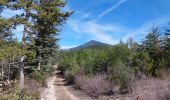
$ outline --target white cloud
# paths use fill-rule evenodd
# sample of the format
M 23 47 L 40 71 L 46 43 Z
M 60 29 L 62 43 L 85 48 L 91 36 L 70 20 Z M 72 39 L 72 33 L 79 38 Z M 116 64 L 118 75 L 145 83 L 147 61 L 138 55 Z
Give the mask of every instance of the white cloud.
M 61 49 L 68 49 L 76 47 L 77 46 L 72 45 L 68 45 L 66 46 L 61 46 Z
M 114 26 L 109 24 L 104 25 L 100 24 L 93 20 L 89 21 L 76 20 L 72 19 L 68 21 L 68 25 L 69 25 L 71 29 L 77 33 L 86 35 L 90 38 L 88 39 L 93 39 L 103 42 L 113 44 L 115 44 L 116 41 L 115 40 L 113 37 L 114 36 L 110 33 L 116 33 L 122 28 L 118 26 Z
M 133 38 L 139 35 L 143 35 L 144 36 L 148 33 L 150 29 L 153 25 L 158 26 L 160 26 L 161 27 L 166 25 L 169 20 L 170 22 L 170 18 L 168 17 L 170 14 L 165 14 L 167 15 L 156 18 L 152 20 L 150 20 L 144 24 L 140 27 L 136 29 L 131 29 L 130 31 L 126 31 L 129 33 L 125 35 L 122 39 L 124 41 L 125 41 L 129 38 L 132 37 Z
M 115 9 L 119 7 L 121 7 L 119 6 L 128 0 L 119 0 L 119 2 L 117 2 L 117 3 L 113 5 L 109 8 L 103 12 L 97 17 L 100 18 L 111 12 Z
M 70 19 L 67 24 L 75 33 L 79 34 L 83 34 L 89 37 L 89 39 L 95 39 L 95 40 L 111 44 L 115 44 L 119 42 L 120 40 L 120 39 L 125 42 L 130 37 L 135 39 L 135 38 L 139 36 L 144 36 L 139 38 L 141 38 L 141 40 L 146 35 L 150 28 L 154 24 L 160 26 L 166 25 L 170 18 L 167 17 L 170 15 L 166 14 L 167 15 L 163 16 L 148 21 L 139 27 L 135 29 L 113 23 L 111 24 L 101 24 L 96 21 L 97 20 L 92 20 L 88 21 L 76 19 Z M 120 38 L 116 38 L 116 36 L 121 36 L 117 34 L 125 34 Z
M 75 13 L 78 17 L 79 15 L 79 19 L 85 19 L 90 17 L 90 13 L 84 13 L 80 11 L 76 11 Z M 81 16 L 81 17 L 80 18 L 80 16 Z

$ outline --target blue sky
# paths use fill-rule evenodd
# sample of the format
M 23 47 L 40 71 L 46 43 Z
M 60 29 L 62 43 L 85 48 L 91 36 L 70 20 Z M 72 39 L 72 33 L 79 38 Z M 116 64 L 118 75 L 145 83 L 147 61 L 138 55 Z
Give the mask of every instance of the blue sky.
M 157 25 L 163 28 L 166 26 L 168 21 L 170 21 L 170 0 L 67 0 L 68 4 L 65 10 L 75 10 L 74 14 L 70 17 L 66 24 L 62 26 L 62 31 L 59 36 L 61 39 L 59 42 L 61 48 L 68 48 L 72 47 L 77 46 L 91 40 L 96 40 L 102 42 L 111 44 L 115 44 L 119 42 L 121 40 L 125 41 L 130 37 L 131 37 L 138 42 L 141 42 L 144 38 L 152 25 Z M 15 30 L 15 33 L 17 33 L 16 37 L 20 38 L 21 37 L 22 25 Z M 3 13 L 4 17 L 9 17 L 11 12 L 12 13 L 20 13 L 20 11 L 10 12 L 12 11 L 6 10 Z

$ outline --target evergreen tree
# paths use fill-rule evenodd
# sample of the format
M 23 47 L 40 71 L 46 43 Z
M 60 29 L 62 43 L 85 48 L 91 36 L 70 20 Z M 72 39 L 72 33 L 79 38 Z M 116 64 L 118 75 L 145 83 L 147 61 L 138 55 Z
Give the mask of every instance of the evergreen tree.
M 22 48 L 25 49 L 27 48 L 27 37 L 30 32 L 32 25 L 33 27 L 31 20 L 31 12 L 33 9 L 33 5 L 35 0 L 11 0 L 7 3 L 5 4 L 3 4 L 7 7 L 12 10 L 21 10 L 23 13 L 19 15 L 20 14 L 16 14 L 11 20 L 13 21 L 13 25 L 17 26 L 19 25 L 23 25 L 24 27 L 22 39 Z M 20 60 L 20 64 L 21 62 L 19 70 L 20 72 L 19 71 L 20 75 L 20 87 L 21 89 L 24 88 L 24 63 L 26 56 L 22 56 Z
M 165 53 L 165 57 L 167 64 L 166 66 L 168 67 L 170 64 L 169 60 L 170 62 L 170 55 L 169 57 L 170 53 L 170 29 L 166 29 L 165 36 L 165 41 L 164 45 Z M 169 22 L 169 24 L 170 24 L 170 23 Z
M 36 56 L 37 60 L 38 70 L 40 70 L 42 64 L 43 65 L 47 65 L 51 60 L 55 51 L 56 51 L 58 47 L 57 43 L 59 39 L 59 38 L 56 37 L 58 36 L 60 31 L 60 27 L 67 19 L 70 16 L 71 12 L 63 12 L 62 8 L 65 7 L 66 4 L 67 3 L 62 0 L 40 0 L 36 5 L 36 10 L 37 14 L 34 14 L 34 22 L 35 26 L 33 30 L 32 36 L 31 36 L 34 41 L 34 42 L 33 46 L 36 51 Z
M 144 50 L 144 51 L 148 52 L 151 57 L 151 58 L 155 58 L 155 53 L 157 45 L 158 46 L 160 46 L 159 35 L 160 37 L 159 28 L 154 26 L 153 26 L 151 30 L 151 32 L 149 32 L 147 36 L 146 36 L 144 41 L 142 45 L 142 46 Z
M 161 46 L 161 42 L 163 41 L 160 41 L 160 35 L 159 28 L 154 26 L 153 26 L 150 33 L 148 33 L 148 34 L 145 38 L 145 40 L 142 45 L 144 51 L 148 53 L 150 57 L 154 62 L 153 64 L 152 75 L 158 76 L 157 75 L 158 70 L 159 70 L 163 67 L 164 67 L 163 50 Z
M 12 39 L 12 35 L 13 35 L 11 30 L 11 26 L 10 23 L 11 25 L 10 20 L 6 20 L 6 19 L 0 17 L 0 46 L 4 45 L 2 44 L 4 43 L 11 40 Z
M 60 26 L 65 23 L 65 22 L 71 13 L 69 12 L 63 12 L 62 8 L 66 5 L 66 2 L 65 2 L 61 0 L 3 0 L 1 1 L 0 2 L 0 6 L 2 10 L 5 7 L 15 11 L 16 10 L 21 10 L 23 14 L 17 14 L 13 17 L 9 19 L 11 23 L 10 25 L 14 27 L 21 25 L 23 25 L 24 26 L 22 40 L 22 49 L 25 50 L 30 50 L 30 45 L 32 45 L 32 46 L 36 52 L 37 62 L 40 70 L 41 62 L 45 62 L 42 64 L 46 65 L 54 59 L 50 57 L 54 55 L 58 46 L 56 45 L 59 39 L 57 37 L 60 31 Z M 24 63 L 26 55 L 23 55 L 20 60 L 20 80 L 20 88 L 22 89 L 24 86 Z M 0 31 L 7 32 L 8 27 L 7 27 L 4 21 L 6 20 L 2 19 L 2 23 L 0 23 L 1 27 Z M 7 38 L 7 34 L 1 34 L 0 33 L 1 39 L 5 39 L 4 36 L 5 35 Z M 5 27 L 7 28 L 5 30 L 4 26 Z

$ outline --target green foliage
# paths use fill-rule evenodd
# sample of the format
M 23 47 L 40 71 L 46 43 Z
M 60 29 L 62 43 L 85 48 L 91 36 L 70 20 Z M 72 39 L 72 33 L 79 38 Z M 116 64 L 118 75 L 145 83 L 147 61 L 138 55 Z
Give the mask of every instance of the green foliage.
M 41 83 L 41 86 L 46 87 L 47 85 L 46 80 L 46 76 L 42 71 L 34 70 L 31 74 L 30 72 L 29 78 L 32 79 L 36 80 L 40 85 Z
M 76 62 L 74 60 L 71 64 L 71 66 L 66 70 L 65 75 L 66 79 L 68 82 L 69 83 L 74 83 L 75 79 L 75 76 L 79 73 L 80 69 L 80 68 Z
M 0 13 L 5 9 L 9 9 L 13 11 L 21 11 L 21 13 L 20 14 L 16 14 L 11 18 L 2 18 L 1 14 L 0 16 L 0 66 L 4 71 L 6 75 L 7 73 L 9 77 L 11 73 L 11 67 L 20 68 L 20 70 L 16 70 L 20 72 L 20 83 L 21 89 L 24 85 L 24 67 L 26 66 L 25 70 L 29 70 L 27 68 L 33 67 L 38 65 L 38 70 L 42 70 L 47 73 L 52 74 L 53 67 L 52 66 L 58 62 L 52 63 L 55 61 L 55 57 L 57 53 L 58 46 L 57 42 L 59 41 L 58 35 L 61 31 L 61 27 L 72 13 L 72 12 L 63 11 L 63 9 L 66 5 L 66 2 L 62 0 L 54 0 L 50 1 L 42 0 L 36 1 L 38 0 L 1 0 L 0 3 Z M 43 72 L 34 71 L 33 74 L 29 72 L 25 74 L 30 74 L 31 78 L 37 80 L 40 84 L 44 86 L 45 84 L 45 76 Z M 20 43 L 14 39 L 13 40 L 12 34 L 13 36 L 12 31 L 17 28 L 15 27 L 22 25 L 23 27 L 22 42 Z M 25 58 L 22 61 L 21 58 Z
M 151 28 L 151 32 L 149 32 L 147 36 L 145 38 L 145 40 L 144 40 L 142 45 L 144 50 L 145 51 L 149 54 L 151 58 L 156 59 L 155 56 L 156 58 L 156 46 L 157 46 L 161 45 L 159 43 L 160 39 L 159 41 L 160 37 L 159 28 L 154 26 Z
M 1 18 L 1 15 L 0 18 L 0 45 L 1 45 L 6 41 L 7 41 L 11 40 L 13 33 L 12 35 L 11 29 L 11 25 L 9 24 L 11 24 L 10 20 L 4 19 L 6 18 Z
M 60 31 L 60 27 L 57 27 L 63 25 L 68 18 L 71 14 L 73 12 L 63 12 L 62 8 L 63 9 L 66 5 L 66 2 L 62 0 L 53 0 L 49 2 L 44 0 L 40 0 L 39 2 L 36 2 L 36 5 L 34 5 L 36 9 L 37 14 L 32 14 L 33 16 L 33 20 L 35 21 L 34 26 L 32 29 L 33 30 L 29 36 L 34 42 L 31 44 L 32 48 L 36 51 L 36 59 L 37 67 L 39 63 L 40 64 L 39 67 L 45 65 L 45 67 L 48 63 L 51 63 L 51 61 L 49 62 L 49 60 L 50 58 L 55 56 L 54 54 L 56 49 L 60 48 L 56 44 L 59 40 L 60 39 L 55 37 L 58 36 Z M 32 2 L 33 4 L 35 3 L 33 2 Z
M 136 73 L 139 71 L 143 72 L 147 75 L 152 75 L 153 71 L 153 60 L 149 57 L 148 53 L 144 52 L 140 52 L 136 54 L 133 58 L 133 66 L 136 67 L 136 71 L 135 69 Z
M 166 66 L 168 68 L 170 68 L 170 61 L 169 63 L 170 59 L 170 55 L 169 57 L 170 53 L 170 29 L 166 29 L 166 31 L 164 41 L 164 47 L 165 51 L 163 52 L 165 52 L 165 56 Z M 169 22 L 169 24 L 170 24 L 170 23 Z
M 151 30 L 145 38 L 145 40 L 142 45 L 143 47 L 143 52 L 144 50 L 147 54 L 148 52 L 149 57 L 146 57 L 152 59 L 152 65 L 149 65 L 153 67 L 147 67 L 146 71 L 147 70 L 148 71 L 147 74 L 150 74 L 157 77 L 162 75 L 160 75 L 161 73 L 160 69 L 161 70 L 162 69 L 166 68 L 166 63 L 164 58 L 165 52 L 164 54 L 164 49 L 162 48 L 163 44 L 162 39 L 161 41 L 159 29 L 160 28 L 153 26 Z M 160 71 L 159 73 L 158 71 L 159 71 Z
M 113 66 L 111 67 L 109 73 L 109 77 L 108 75 L 109 80 L 111 80 L 115 82 L 120 85 L 120 89 L 119 89 L 121 93 L 131 92 L 132 91 L 131 88 L 130 82 L 131 83 L 130 81 L 133 79 L 131 79 L 133 75 L 133 70 L 124 65 L 121 61 L 117 61 L 117 63 Z
M 53 66 L 48 65 L 44 70 L 44 72 L 51 76 L 53 75 L 53 73 L 55 70 Z
M 70 82 L 74 83 L 75 76 L 76 76 L 78 72 L 80 74 L 83 69 L 83 73 L 87 75 L 96 75 L 99 73 L 108 73 L 110 79 L 114 77 L 112 74 L 114 73 L 114 71 L 118 73 L 115 75 L 119 75 L 119 77 L 117 77 L 117 81 L 115 80 L 119 85 L 121 82 L 121 87 L 127 87 L 122 83 L 129 84 L 129 80 L 127 79 L 131 76 L 127 75 L 128 74 L 130 73 L 130 69 L 124 65 L 127 65 L 129 60 L 128 61 L 128 56 L 132 55 L 131 54 L 131 51 L 127 46 L 126 44 L 119 44 L 112 47 L 97 49 L 95 48 L 91 49 L 85 49 L 74 51 L 66 52 L 63 55 L 67 54 L 61 62 L 59 63 L 58 67 L 61 72 L 65 74 L 66 78 L 68 77 L 69 82 Z M 119 66 L 118 61 L 123 62 L 122 65 Z M 123 74 L 122 72 L 123 70 Z M 126 76 L 128 77 L 125 77 Z M 129 89 L 129 86 L 128 87 Z

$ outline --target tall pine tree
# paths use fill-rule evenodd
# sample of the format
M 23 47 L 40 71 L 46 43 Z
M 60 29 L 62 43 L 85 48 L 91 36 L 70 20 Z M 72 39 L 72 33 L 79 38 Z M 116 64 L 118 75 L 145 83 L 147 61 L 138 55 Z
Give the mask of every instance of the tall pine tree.
M 168 68 L 170 65 L 170 61 L 169 63 L 170 59 L 170 55 L 169 57 L 170 53 L 170 29 L 166 29 L 165 36 L 165 44 L 164 42 L 165 53 L 167 65 Z M 170 25 L 170 22 L 169 23 Z
M 161 35 L 159 31 L 159 28 L 154 26 L 151 28 L 151 32 L 149 32 L 147 36 L 146 36 L 144 41 L 142 45 L 144 51 L 148 53 L 151 59 L 154 60 L 152 72 L 152 76 L 153 75 L 157 76 L 160 71 L 164 66 L 164 61 L 163 54 L 164 56 L 163 51 L 161 43 L 162 45 L 161 41 L 162 42 L 160 39 L 160 35 Z
M 11 1 L 4 5 L 7 7 L 12 10 L 19 10 L 23 12 L 21 14 L 17 14 L 12 18 L 13 24 L 13 25 L 17 26 L 22 25 L 24 26 L 22 40 L 22 48 L 25 49 L 27 48 L 27 36 L 29 35 L 31 28 L 32 26 L 33 28 L 33 25 L 31 21 L 31 12 L 33 9 L 34 4 L 33 6 L 35 0 L 9 0 Z M 21 89 L 24 88 L 24 63 L 26 56 L 23 55 L 20 60 L 19 74 L 20 80 L 20 87 Z
M 39 71 L 42 65 L 46 65 L 51 62 L 53 54 L 57 49 L 58 47 L 57 43 L 59 39 L 57 36 L 59 35 L 60 31 L 60 25 L 61 27 L 63 23 L 64 24 L 68 17 L 70 16 L 71 12 L 63 12 L 62 8 L 66 6 L 66 2 L 65 2 L 62 0 L 40 0 L 37 4 L 36 11 L 38 13 L 34 14 L 35 24 L 34 22 L 35 26 L 33 30 L 33 33 L 31 34 L 34 41 L 34 42 L 33 46 L 36 51 L 36 53 L 37 63 L 38 69 Z
M 71 12 L 64 12 L 62 8 L 66 6 L 66 2 L 62 0 L 1 0 L 4 2 L 0 2 L 0 4 L 3 7 L 1 8 L 6 7 L 14 11 L 18 11 L 19 10 L 23 13 L 19 14 L 17 14 L 13 17 L 9 19 L 12 21 L 12 25 L 16 27 L 21 25 L 25 28 L 23 29 L 22 44 L 22 49 L 27 50 L 25 49 L 30 50 L 30 46 L 32 46 L 34 50 L 35 52 L 36 50 L 36 62 L 39 70 L 42 64 L 41 64 L 43 61 L 43 65 L 47 65 L 47 63 L 51 62 L 51 58 L 58 47 L 57 43 L 59 39 L 58 38 L 57 36 L 61 30 L 60 29 L 60 28 L 65 22 L 69 16 L 70 16 Z M 20 76 L 20 89 L 24 88 L 24 67 L 25 55 L 23 55 L 20 60 L 20 65 L 19 70 Z

